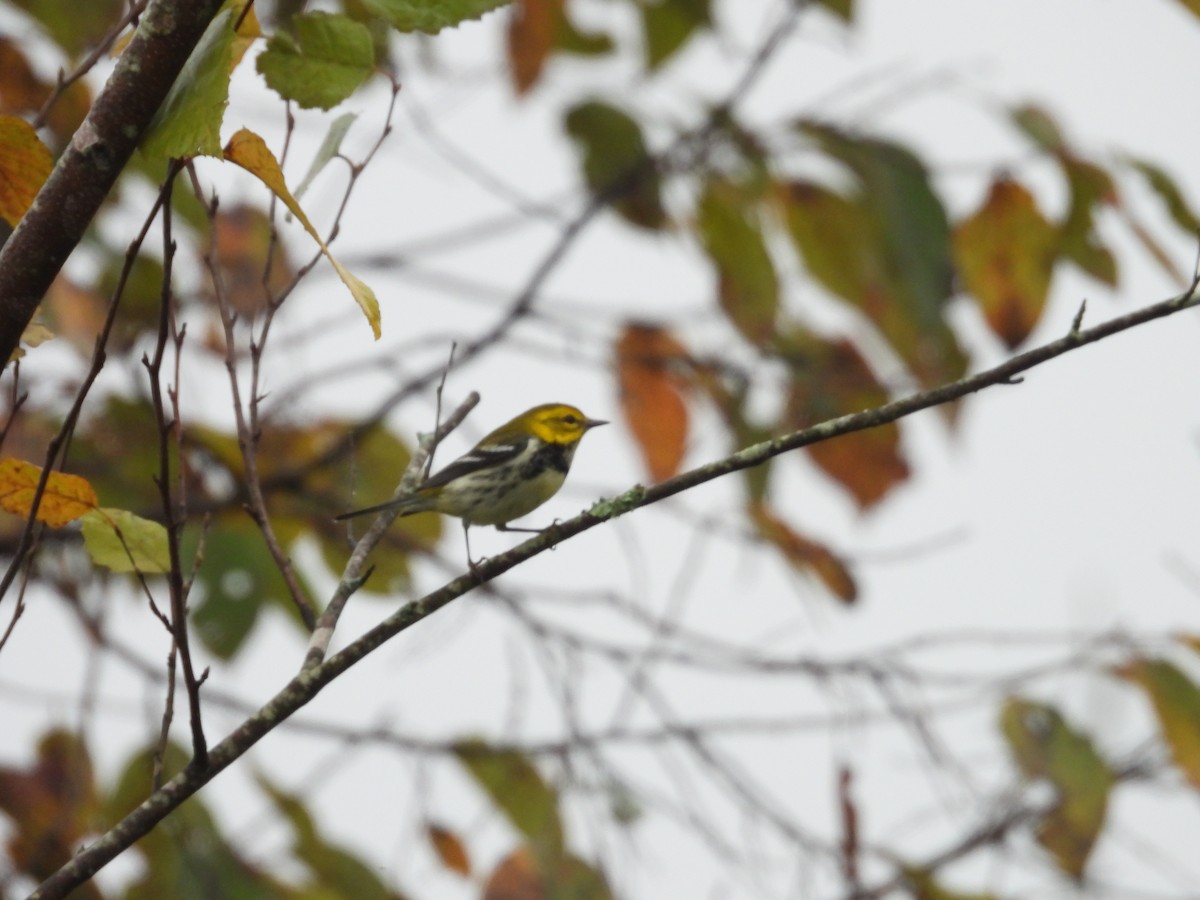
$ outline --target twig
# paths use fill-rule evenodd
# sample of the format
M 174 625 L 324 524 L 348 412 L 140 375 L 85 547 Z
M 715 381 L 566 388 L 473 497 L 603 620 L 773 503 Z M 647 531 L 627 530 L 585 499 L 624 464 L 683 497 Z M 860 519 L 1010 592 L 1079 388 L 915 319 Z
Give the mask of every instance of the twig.
M 313 699 L 328 684 L 394 637 L 469 591 L 558 544 L 615 517 L 798 448 L 841 435 L 866 430 L 969 395 L 1087 345 L 1141 325 L 1200 305 L 1196 292 L 1199 276 L 1185 293 L 1022 353 L 989 370 L 870 409 L 838 418 L 752 446 L 647 489 L 637 486 L 616 499 L 598 502 L 590 510 L 552 526 L 511 550 L 479 562 L 474 570 L 409 603 L 324 662 L 305 666 L 294 679 L 210 751 L 208 768 L 189 767 L 151 795 L 109 831 L 76 854 L 34 892 L 29 900 L 60 900 L 106 865 L 290 716 Z M 348 563 L 341 590 L 348 590 L 362 570 L 363 561 L 356 559 L 353 566 Z M 371 527 L 382 535 L 386 513 Z M 370 536 L 370 531 L 355 550 L 356 557 Z
M 361 587 L 371 572 L 366 566 L 366 559 L 397 516 L 397 510 L 385 510 L 379 514 L 356 545 L 344 569 L 342 576 L 330 602 L 320 617 L 310 639 L 301 671 L 307 671 L 319 666 L 325 657 L 339 618 L 348 600 Z M 394 495 L 398 497 L 411 492 L 420 482 L 427 461 L 443 438 L 458 426 L 479 401 L 479 393 L 472 392 L 444 422 L 439 424 L 434 432 L 420 436 L 418 446 L 409 462 Z

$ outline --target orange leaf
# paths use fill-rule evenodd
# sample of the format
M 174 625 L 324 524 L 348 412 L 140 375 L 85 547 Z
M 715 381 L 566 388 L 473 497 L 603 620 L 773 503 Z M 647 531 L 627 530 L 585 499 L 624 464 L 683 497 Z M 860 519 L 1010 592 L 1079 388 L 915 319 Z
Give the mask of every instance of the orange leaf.
M 98 501 L 95 493 L 88 481 L 78 476 L 53 471 L 49 476 L 37 510 L 36 519 L 54 528 L 61 527 L 97 507 Z M 0 508 L 23 517 L 28 517 L 42 471 L 40 467 L 18 459 L 7 458 L 0 461 Z
M 688 412 L 684 397 L 688 381 L 681 370 L 688 359 L 688 353 L 681 343 L 667 331 L 659 326 L 636 322 L 627 324 L 617 341 L 615 352 L 622 413 L 640 449 L 651 480 L 657 483 L 678 473 L 685 452 L 688 427 Z
M 520 0 L 514 7 L 509 23 L 507 38 L 508 53 L 512 79 L 518 94 L 525 94 L 537 81 L 553 46 L 563 18 L 563 0 Z
M 994 182 L 986 201 L 973 215 L 958 226 L 954 236 L 955 253 L 966 290 L 979 301 L 991 329 L 1011 349 L 1021 344 L 1028 336 L 1040 318 L 1045 306 L 1058 249 L 1058 229 L 1042 214 L 1033 195 L 1019 183 L 1002 178 Z
M 530 851 L 525 847 L 520 847 L 499 863 L 489 878 L 485 886 L 482 900 L 544 900 L 546 894 L 542 878 Z
M 41 142 L 32 126 L 17 116 L 0 115 L 0 217 L 14 227 L 25 214 L 51 171 L 53 162 L 50 152 Z
M 854 578 L 846 564 L 827 547 L 804 536 L 792 528 L 765 505 L 757 503 L 750 506 L 749 515 L 762 537 L 775 545 L 795 570 L 815 573 L 839 599 L 848 604 L 856 602 L 857 597 L 857 586 Z
M 465 877 L 469 877 L 471 873 L 471 867 L 467 851 L 461 839 L 449 830 L 429 822 L 426 827 L 426 833 L 440 860 L 445 867 Z
M 787 413 L 791 427 L 804 427 L 845 412 L 875 407 L 887 401 L 888 395 L 856 347 L 847 340 L 827 341 L 812 335 L 793 331 L 782 338 L 786 352 L 795 358 L 793 380 Z M 867 508 L 878 502 L 896 485 L 908 478 L 910 471 L 900 447 L 899 425 L 890 424 L 820 442 L 806 448 L 813 461 L 850 492 L 860 508 Z

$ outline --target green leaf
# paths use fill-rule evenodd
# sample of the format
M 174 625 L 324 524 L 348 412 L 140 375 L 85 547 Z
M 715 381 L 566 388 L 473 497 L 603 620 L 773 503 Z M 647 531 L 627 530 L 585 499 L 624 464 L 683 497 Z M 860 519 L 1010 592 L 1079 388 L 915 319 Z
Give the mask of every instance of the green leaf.
M 778 278 L 754 211 L 750 209 L 738 186 L 720 179 L 710 179 L 700 200 L 697 215 L 697 230 L 706 252 L 717 268 L 719 280 L 719 294 L 722 307 L 733 324 L 752 344 L 763 345 L 774 335 L 779 306 L 779 289 Z
M 1130 157 L 1123 161 L 1145 178 L 1148 185 L 1166 205 L 1168 213 L 1179 227 L 1194 237 L 1200 230 L 1200 218 L 1194 213 L 1174 179 L 1162 168 L 1150 162 Z M 1200 0 L 1196 0 L 1199 7 Z
M 1104 168 L 1065 154 L 1060 160 L 1071 195 L 1068 211 L 1060 227 L 1062 255 L 1070 259 L 1086 272 L 1105 284 L 1115 286 L 1118 279 L 1116 260 L 1111 250 L 1099 241 L 1095 233 L 1095 215 L 1098 207 L 1116 202 L 1116 190 L 1110 174 Z
M 798 128 L 854 177 L 854 188 L 842 194 L 845 200 L 837 227 L 845 232 L 856 219 L 863 230 L 853 237 L 854 253 L 864 267 L 855 275 L 839 277 L 843 285 L 853 285 L 856 278 L 866 291 L 852 300 L 875 324 L 923 385 L 934 385 L 959 377 L 966 369 L 966 358 L 944 317 L 946 305 L 952 294 L 953 270 L 949 221 L 922 162 L 905 147 L 877 139 L 846 133 L 817 122 L 800 122 Z M 810 228 L 824 227 L 820 220 L 811 221 Z M 790 223 L 794 240 L 797 233 L 795 223 Z
M 296 900 L 297 893 L 239 855 L 237 848 L 220 830 L 217 821 L 198 797 L 192 797 L 172 813 L 169 826 L 156 828 L 139 840 L 133 852 L 141 857 L 135 880 L 124 889 L 123 900 L 209 900 L 216 898 L 251 898 L 255 900 Z M 113 824 L 150 794 L 153 787 L 154 747 L 139 752 L 130 759 L 118 781 L 118 786 L 107 802 L 109 820 Z M 169 779 L 187 764 L 187 754 L 178 745 L 169 744 L 164 755 L 163 780 Z
M 293 196 L 298 200 L 304 193 L 316 177 L 330 161 L 336 157 L 340 151 L 341 144 L 349 129 L 357 119 L 357 113 L 344 113 L 332 122 L 305 175 L 294 191 Z
M 153 158 L 180 158 L 198 155 L 221 156 L 220 128 L 228 98 L 235 35 L 232 10 L 226 9 L 215 16 L 183 68 L 142 140 L 140 147 L 143 154 Z
M 138 572 L 144 574 L 161 574 L 170 571 L 170 561 L 167 532 L 160 523 L 145 519 L 125 510 L 108 508 L 99 508 L 90 511 L 81 518 L 85 548 L 94 562 L 115 572 Z
M 711 0 L 661 0 L 642 4 L 641 9 L 644 37 L 644 49 L 647 68 L 654 71 L 682 48 L 695 34 L 697 30 L 712 25 Z
M 328 110 L 350 96 L 370 75 L 374 65 L 374 48 L 370 31 L 366 26 L 345 15 L 315 12 L 296 16 L 292 22 L 294 35 L 280 31 L 271 37 L 264 52 L 257 57 L 256 66 L 270 87 L 286 99 L 294 100 L 302 107 Z
M 205 647 L 221 659 L 229 659 L 235 655 L 248 637 L 265 605 L 274 603 L 289 611 L 294 609 L 287 586 L 257 527 L 245 517 L 218 519 L 204 537 L 203 558 L 199 569 L 197 582 L 202 596 L 192 617 L 196 632 Z M 188 532 L 188 551 L 194 546 L 198 536 Z
M 1165 660 L 1136 660 L 1120 670 L 1119 674 L 1138 683 L 1148 695 L 1153 704 L 1164 737 L 1175 763 L 1194 788 L 1200 789 L 1200 689 L 1179 669 Z
M 886 291 L 886 264 L 877 241 L 873 237 L 874 228 L 868 211 L 859 203 L 813 182 L 797 181 L 787 185 L 783 192 L 785 218 L 790 237 L 811 275 L 834 294 L 860 306 L 868 296 Z
M 1018 766 L 1028 779 L 1048 779 L 1057 790 L 1058 802 L 1039 824 L 1038 841 L 1054 856 L 1062 870 L 1077 879 L 1081 877 L 1094 844 L 1103 827 L 1109 794 L 1114 782 L 1113 774 L 1087 737 L 1071 729 L 1055 708 L 1013 697 L 1006 703 L 1001 714 L 1001 727 Z
M 88 0 L 82 3 L 77 0 L 15 0 L 15 5 L 28 13 L 43 26 L 55 42 L 59 44 L 70 57 L 74 57 L 96 45 L 122 13 L 125 7 L 125 0 Z
M 955 250 L 965 290 L 978 299 L 990 328 L 1012 350 L 1024 341 L 1040 319 L 1046 303 L 1058 249 L 1058 229 L 1041 212 L 1033 195 L 1023 186 L 1004 177 L 994 182 L 984 204 L 955 230 Z
M 434 34 L 446 28 L 456 26 L 467 20 L 477 19 L 489 12 L 507 4 L 511 0 L 364 0 L 364 4 L 371 12 L 388 21 L 392 27 L 402 32 L 419 32 Z
M 266 776 L 259 775 L 256 779 L 260 787 L 271 799 L 279 813 L 291 824 L 294 833 L 293 850 L 295 856 L 308 867 L 312 874 L 312 888 L 328 896 L 370 900 L 392 900 L 394 896 L 368 863 L 322 837 L 311 813 L 300 798 L 277 787 Z
M 493 750 L 480 739 L 458 742 L 453 749 L 460 762 L 505 814 L 513 825 L 529 842 L 542 872 L 556 872 L 564 855 L 563 828 L 559 817 L 557 792 L 545 783 L 534 765 L 523 754 L 508 750 Z
M 817 0 L 817 4 L 835 15 L 846 23 L 850 23 L 853 19 L 854 13 L 855 0 Z
M 1012 121 L 1026 136 L 1042 149 L 1056 154 L 1065 149 L 1067 145 L 1065 138 L 1055 119 L 1045 110 L 1033 104 L 1027 104 L 1013 108 L 1009 114 Z
M 576 142 L 581 153 L 584 178 L 593 194 L 612 203 L 615 211 L 632 224 L 649 229 L 661 229 L 667 218 L 662 204 L 660 178 L 649 155 L 638 123 L 623 111 L 601 101 L 590 101 L 579 104 L 570 110 L 565 119 L 566 131 Z

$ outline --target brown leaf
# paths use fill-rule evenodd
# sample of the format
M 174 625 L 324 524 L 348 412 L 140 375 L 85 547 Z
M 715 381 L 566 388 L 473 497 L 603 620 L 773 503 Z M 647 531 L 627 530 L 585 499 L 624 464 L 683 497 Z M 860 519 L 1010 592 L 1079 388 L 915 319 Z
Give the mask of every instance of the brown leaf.
M 686 372 L 688 354 L 684 346 L 665 329 L 652 324 L 632 322 L 626 325 L 616 343 L 615 354 L 622 413 L 640 449 L 651 480 L 657 482 L 670 478 L 679 471 L 685 453 L 688 429 L 688 412 L 684 396 L 689 384 Z
M 469 877 L 471 873 L 471 865 L 465 845 L 457 835 L 445 828 L 429 822 L 426 827 L 426 833 L 434 849 L 442 863 L 445 867 L 465 877 Z
M 793 529 L 764 504 L 752 504 L 749 509 L 749 515 L 762 537 L 776 546 L 791 566 L 798 571 L 816 574 L 838 598 L 849 605 L 857 600 L 857 584 L 846 563 L 825 546 L 806 537 Z
M 543 900 L 546 896 L 544 884 L 532 855 L 526 847 L 520 847 L 499 863 L 489 878 L 484 888 L 482 900 Z
M 1022 185 L 1004 177 L 994 182 L 984 203 L 973 215 L 958 225 L 953 238 L 957 261 L 966 290 L 978 300 L 991 329 L 1011 350 L 1024 342 L 1041 317 L 1047 298 L 1058 249 L 1058 229 L 1041 212 L 1033 195 Z
M 11 820 L 11 834 L 7 843 L 9 858 L 16 868 L 38 880 L 47 877 L 68 861 L 78 845 L 94 828 L 97 802 L 91 764 L 86 748 L 77 737 L 64 731 L 52 731 L 44 736 L 39 743 L 37 761 L 28 769 L 0 767 L 0 807 Z M 81 892 L 80 898 L 99 896 L 97 891 Z
M 282 242 L 275 237 L 272 224 L 268 216 L 257 208 L 242 203 L 227 209 L 221 208 L 215 219 L 210 252 L 215 251 L 214 256 L 222 270 L 224 290 L 231 305 L 241 316 L 251 316 L 260 311 L 293 280 L 295 272 Z
M 514 6 L 509 21 L 507 36 L 507 46 L 512 80 L 517 93 L 522 95 L 529 91 L 537 81 L 554 44 L 563 20 L 563 0 L 520 0 Z
M 887 401 L 888 396 L 855 346 L 845 339 L 829 341 L 814 335 L 793 331 L 780 341 L 783 354 L 792 356 L 794 374 L 787 412 L 788 426 L 792 428 L 806 427 L 836 415 L 877 406 Z M 869 508 L 910 475 L 909 467 L 901 451 L 899 426 L 894 422 L 881 426 L 813 444 L 806 449 L 814 462 L 849 491 L 861 508 Z

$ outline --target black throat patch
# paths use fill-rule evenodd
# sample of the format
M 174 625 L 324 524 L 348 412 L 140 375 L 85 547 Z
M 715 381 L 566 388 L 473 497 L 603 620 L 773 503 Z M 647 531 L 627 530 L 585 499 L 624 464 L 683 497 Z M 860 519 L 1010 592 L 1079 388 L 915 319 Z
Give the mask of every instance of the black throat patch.
M 557 470 L 565 475 L 569 470 L 575 449 L 575 445 L 544 444 L 534 453 L 522 467 L 521 472 L 522 479 L 532 479 L 550 469 Z

